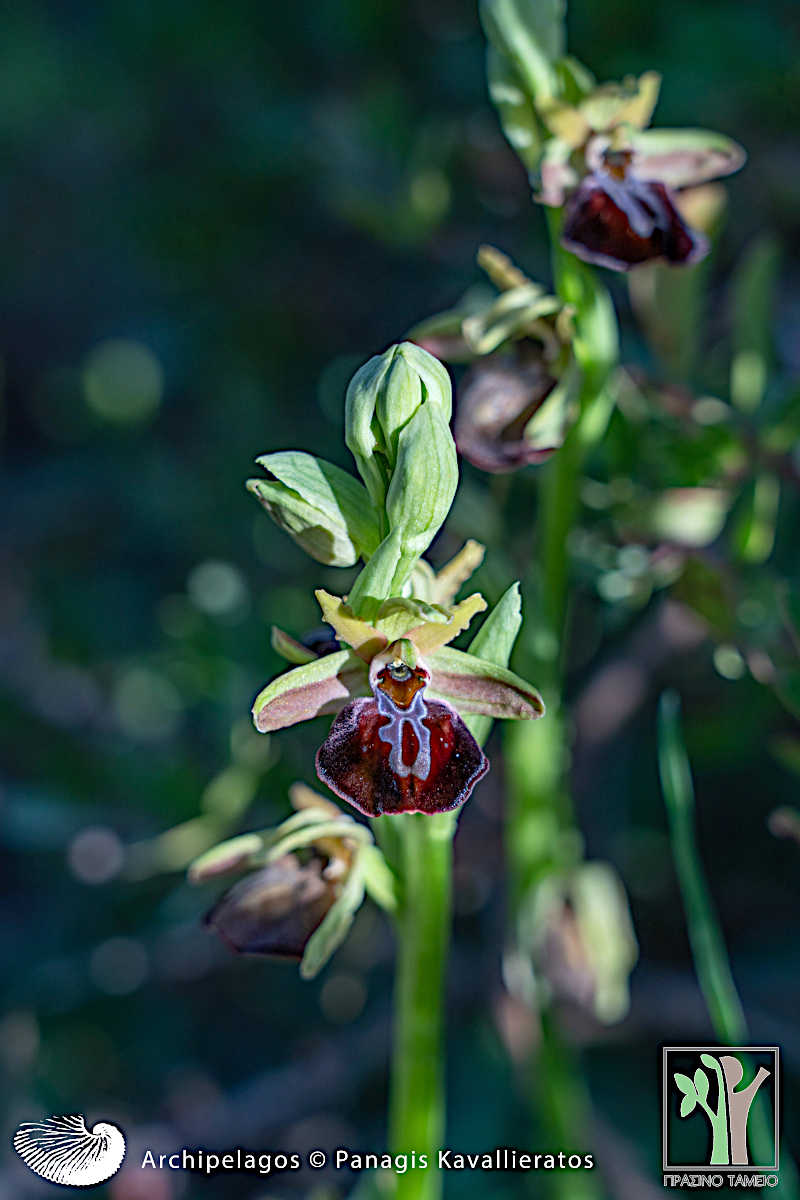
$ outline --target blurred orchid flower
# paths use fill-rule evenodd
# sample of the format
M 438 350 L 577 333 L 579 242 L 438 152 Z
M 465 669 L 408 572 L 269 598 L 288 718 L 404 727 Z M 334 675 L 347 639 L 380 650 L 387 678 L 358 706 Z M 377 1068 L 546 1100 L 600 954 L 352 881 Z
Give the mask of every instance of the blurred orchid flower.
M 736 142 L 722 135 L 699 129 L 677 130 L 640 128 L 650 118 L 651 108 L 643 108 L 634 122 L 631 113 L 620 109 L 626 120 L 616 119 L 604 125 L 589 106 L 588 113 L 596 123 L 590 126 L 586 113 L 575 127 L 556 121 L 541 167 L 542 187 L 537 199 L 549 207 L 565 206 L 561 243 L 583 260 L 623 272 L 642 263 L 658 259 L 674 264 L 692 264 L 705 257 L 710 247 L 705 237 L 686 224 L 676 197 L 684 189 L 697 187 L 738 170 L 746 160 L 745 152 Z

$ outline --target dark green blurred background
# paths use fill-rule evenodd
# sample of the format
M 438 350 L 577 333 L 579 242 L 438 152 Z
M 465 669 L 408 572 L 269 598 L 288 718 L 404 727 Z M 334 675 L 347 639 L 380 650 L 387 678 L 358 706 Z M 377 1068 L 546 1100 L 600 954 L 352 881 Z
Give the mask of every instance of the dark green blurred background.
M 242 487 L 256 453 L 299 446 L 349 465 L 341 440 L 343 388 L 353 368 L 475 282 L 474 249 L 488 239 L 547 279 L 543 218 L 486 102 L 482 36 L 472 2 L 320 0 L 306 6 L 136 0 L 103 4 L 19 2 L 3 16 L 0 122 L 4 237 L 0 352 L 3 368 L 2 790 L 0 794 L 2 1005 L 0 1044 L 4 1137 L 22 1120 L 71 1111 L 118 1120 L 129 1135 L 129 1166 L 105 1192 L 118 1200 L 309 1195 L 313 1184 L 345 1196 L 353 1178 L 148 1176 L 135 1169 L 141 1147 L 382 1148 L 392 946 L 384 921 L 363 909 L 353 937 L 318 981 L 302 985 L 292 967 L 230 958 L 199 925 L 210 898 L 183 884 L 181 865 L 209 839 L 281 819 L 292 779 L 310 781 L 323 722 L 259 740 L 247 720 L 252 694 L 281 665 L 268 646 L 271 621 L 299 636 L 319 623 L 311 587 L 345 591 L 351 574 L 315 566 L 269 523 Z M 769 738 L 787 724 L 774 699 L 753 681 L 721 679 L 705 644 L 653 666 L 623 719 L 576 755 L 577 801 L 589 853 L 615 861 L 629 889 L 641 950 L 629 1019 L 609 1032 L 579 1024 L 610 1194 L 640 1200 L 658 1194 L 658 1043 L 709 1036 L 693 977 L 655 772 L 654 695 L 664 681 L 686 695 L 705 857 L 756 1040 L 782 1043 L 788 1082 L 800 1078 L 799 847 L 768 834 L 765 817 L 797 789 L 769 751 Z M 657 124 L 703 124 L 735 136 L 751 153 L 748 168 L 729 183 L 730 211 L 712 273 L 711 320 L 721 319 L 727 270 L 753 237 L 767 229 L 780 236 L 784 259 L 775 337 L 785 378 L 800 369 L 798 276 L 800 11 L 787 0 L 575 3 L 570 14 L 571 49 L 605 79 L 651 67 L 665 74 Z M 498 1032 L 503 915 L 500 763 L 465 812 L 459 837 L 450 1026 L 450 1144 L 469 1151 L 505 1144 L 540 1148 Z M 511 505 L 512 528 L 500 529 L 484 477 L 467 470 L 463 493 L 432 558 L 440 562 L 470 534 L 494 546 L 479 581 L 493 600 L 510 577 L 524 574 L 532 531 L 528 504 Z M 637 657 L 657 616 L 652 606 L 619 612 L 587 588 L 571 686 L 577 705 L 617 656 Z M 0 1161 L 0 1200 L 51 1194 L 7 1152 Z M 545 1186 L 516 1176 L 473 1175 L 462 1195 L 511 1198 Z M 617 280 L 628 360 L 650 362 Z M 798 1129 L 798 1097 L 787 1087 L 786 1130 Z M 533 471 L 510 485 L 525 500 Z

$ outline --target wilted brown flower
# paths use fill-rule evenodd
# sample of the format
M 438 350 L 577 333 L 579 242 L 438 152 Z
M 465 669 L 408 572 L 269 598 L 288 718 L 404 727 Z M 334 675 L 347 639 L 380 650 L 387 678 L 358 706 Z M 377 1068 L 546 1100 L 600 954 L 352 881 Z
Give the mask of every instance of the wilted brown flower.
M 326 877 L 327 861 L 316 853 L 304 864 L 294 854 L 287 854 L 239 881 L 225 893 L 205 918 L 206 924 L 215 930 L 230 947 L 240 953 L 265 955 L 298 960 L 302 957 L 306 944 L 337 898 L 339 882 Z
M 509 472 L 526 465 L 542 462 L 558 448 L 558 442 L 548 446 L 526 439 L 526 426 L 553 390 L 557 381 L 540 361 L 521 363 L 513 359 L 495 360 L 477 362 L 466 374 L 458 390 L 458 400 L 454 426 L 454 435 L 459 453 L 479 469 L 493 473 Z

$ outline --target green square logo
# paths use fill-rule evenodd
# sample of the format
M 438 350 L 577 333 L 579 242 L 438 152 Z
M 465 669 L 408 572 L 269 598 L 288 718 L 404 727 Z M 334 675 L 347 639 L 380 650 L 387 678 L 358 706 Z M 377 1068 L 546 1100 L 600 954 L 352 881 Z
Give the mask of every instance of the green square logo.
M 665 1172 L 777 1171 L 779 1163 L 779 1085 L 780 1071 L 779 1048 L 775 1046 L 736 1047 L 714 1046 L 669 1046 L 662 1049 L 662 1165 Z

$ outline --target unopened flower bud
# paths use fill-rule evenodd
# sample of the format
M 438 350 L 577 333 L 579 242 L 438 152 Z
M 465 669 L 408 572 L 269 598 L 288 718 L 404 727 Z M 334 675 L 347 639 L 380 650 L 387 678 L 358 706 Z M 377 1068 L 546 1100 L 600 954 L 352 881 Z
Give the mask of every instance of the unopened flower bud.
M 438 412 L 446 429 L 451 413 L 451 388 L 448 373 L 438 360 L 413 343 L 404 342 L 369 360 L 354 376 L 347 390 L 345 422 L 346 441 L 374 504 L 383 507 L 400 451 L 401 436 L 421 409 L 432 408 Z

